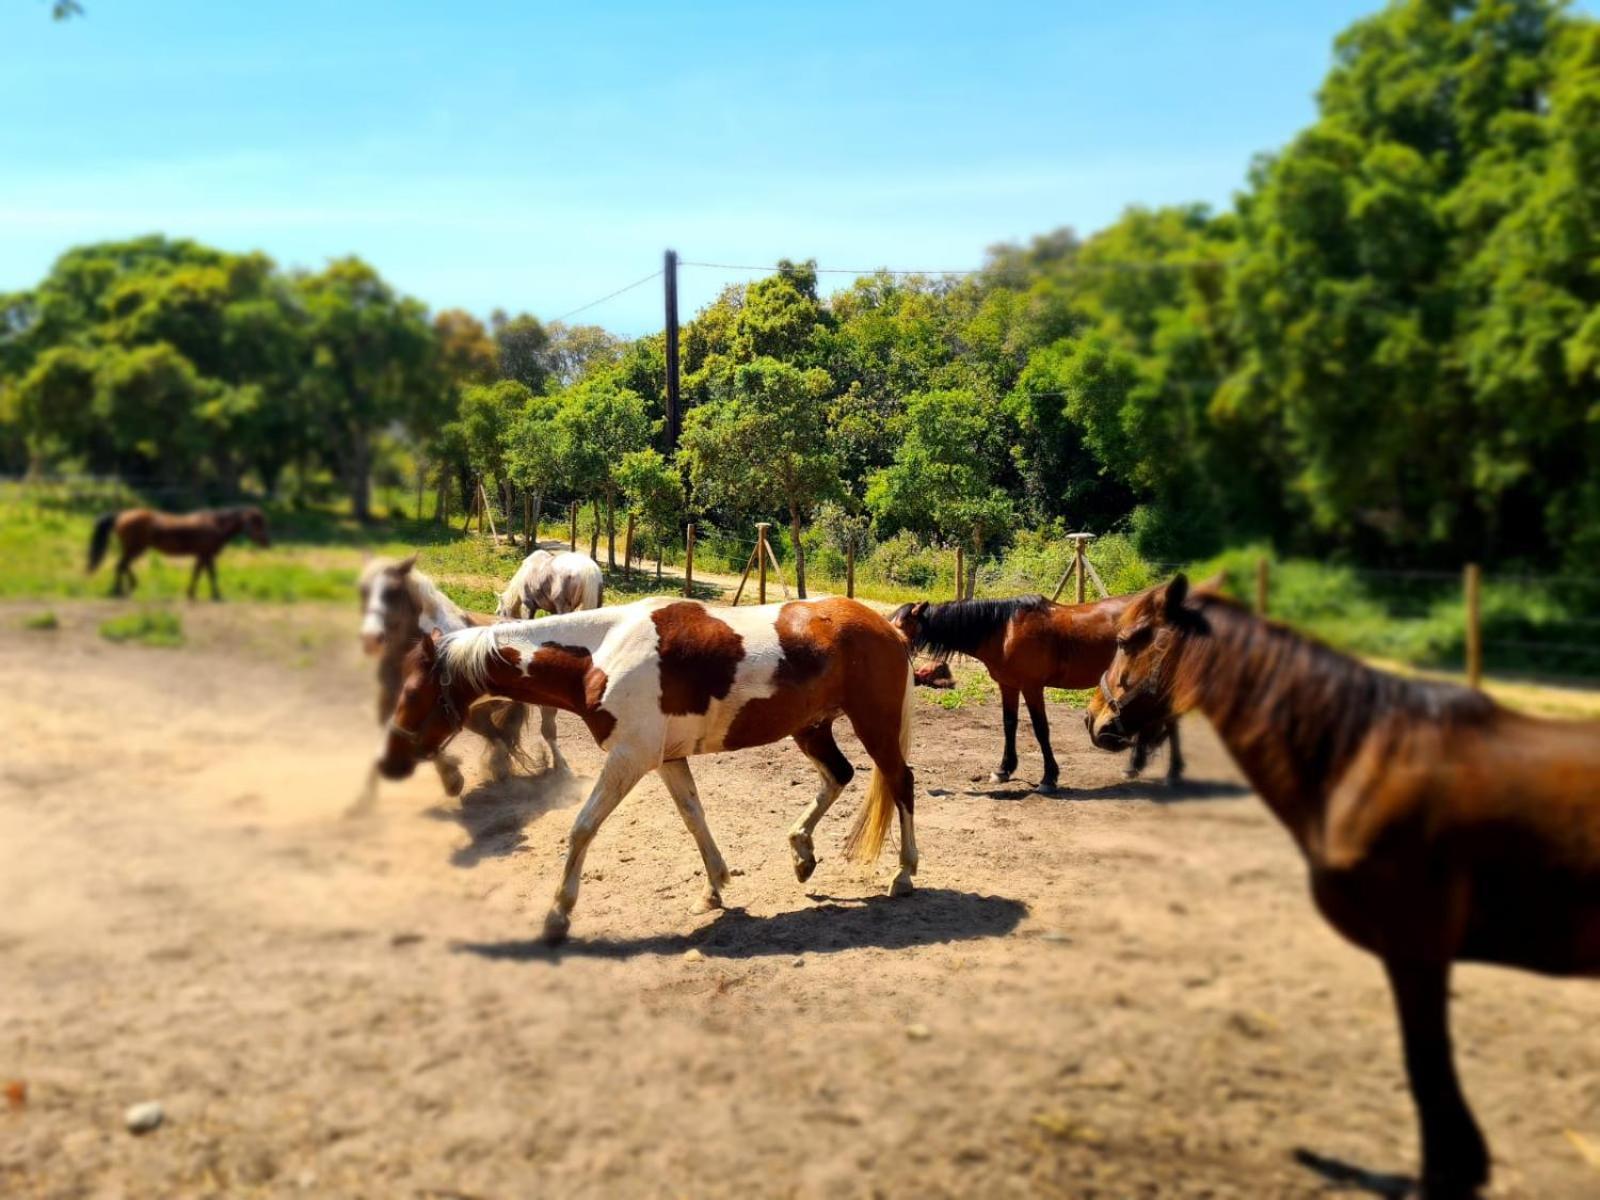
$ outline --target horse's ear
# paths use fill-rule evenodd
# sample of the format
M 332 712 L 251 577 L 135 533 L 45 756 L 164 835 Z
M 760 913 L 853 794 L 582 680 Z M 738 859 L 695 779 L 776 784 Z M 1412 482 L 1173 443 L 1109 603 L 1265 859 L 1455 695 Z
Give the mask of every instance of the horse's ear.
M 1181 614 L 1184 602 L 1189 594 L 1189 585 L 1186 574 L 1180 572 L 1172 579 L 1164 590 L 1163 601 L 1164 612 L 1167 619 L 1171 620 L 1176 618 Z
M 1194 585 L 1189 591 L 1192 596 L 1217 596 L 1222 595 L 1227 584 L 1227 577 L 1225 572 L 1219 570 L 1217 573 Z
M 402 560 L 396 565 L 395 570 L 397 574 L 404 575 L 410 572 L 415 566 L 417 561 L 418 555 L 415 553 Z
M 924 616 L 929 607 L 929 601 L 920 601 L 913 604 L 910 610 L 910 616 L 920 618 Z
M 439 629 L 434 629 L 420 640 L 419 645 L 424 663 L 431 664 L 437 656 L 440 634 Z

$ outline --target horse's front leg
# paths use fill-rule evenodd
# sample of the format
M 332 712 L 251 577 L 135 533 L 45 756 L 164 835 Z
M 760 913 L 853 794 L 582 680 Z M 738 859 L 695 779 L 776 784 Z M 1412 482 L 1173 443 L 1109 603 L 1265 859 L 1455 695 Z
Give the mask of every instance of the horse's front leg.
M 570 923 L 570 913 L 577 900 L 584 859 L 598 828 L 645 774 L 658 764 L 636 751 L 614 749 L 608 756 L 586 802 L 575 821 L 569 837 L 568 852 L 562 879 L 544 924 L 543 935 L 547 944 L 558 944 L 566 938 Z
M 205 566 L 210 585 L 211 597 L 214 602 L 221 600 L 218 578 L 215 563 L 215 556 L 205 558 Z
M 1167 736 L 1169 763 L 1165 782 L 1170 787 L 1177 787 L 1182 784 L 1185 764 L 1181 751 L 1178 719 L 1173 719 L 1167 726 Z
M 203 565 L 203 560 L 197 556 L 192 567 L 191 574 L 187 589 L 187 599 L 192 602 L 195 598 L 199 576 Z
M 1385 959 L 1385 964 L 1400 1019 L 1406 1068 L 1419 1119 L 1423 1160 L 1422 1178 L 1424 1195 L 1442 1197 L 1474 1197 L 1489 1178 L 1489 1157 L 1486 1144 L 1462 1094 L 1454 1065 L 1448 1023 L 1448 964 L 1418 963 Z
M 707 881 L 706 891 L 693 911 L 704 912 L 722 908 L 721 890 L 729 883 L 729 872 L 709 829 L 691 772 L 685 759 L 674 759 L 655 768 L 672 796 L 681 818 L 693 837 L 701 854 Z
M 1024 697 L 1030 716 L 1032 728 L 1044 761 L 1044 772 L 1038 790 L 1046 792 L 1056 790 L 1059 776 L 1059 768 L 1051 747 L 1047 711 L 1042 687 L 1035 687 L 1024 691 Z
M 1019 691 L 1014 687 L 1001 684 L 1002 713 L 1004 742 L 1002 761 L 990 777 L 992 782 L 1005 782 L 1010 780 L 1017 766 L 1016 736 L 1018 725 L 1018 711 Z

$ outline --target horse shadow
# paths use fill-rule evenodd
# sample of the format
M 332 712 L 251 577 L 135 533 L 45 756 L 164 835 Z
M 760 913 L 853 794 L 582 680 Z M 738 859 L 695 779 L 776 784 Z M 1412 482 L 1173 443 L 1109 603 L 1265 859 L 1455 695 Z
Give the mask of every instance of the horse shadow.
M 1089 787 L 1059 786 L 1052 790 L 1003 784 L 975 787 L 962 793 L 969 796 L 1001 800 L 1021 800 L 1034 796 L 1063 801 L 1140 800 L 1163 806 L 1179 803 L 1244 797 L 1251 794 L 1250 789 L 1240 782 L 1223 780 L 1186 780 L 1174 785 L 1157 778 L 1137 778 Z
M 458 806 L 435 805 L 424 813 L 434 820 L 455 822 L 468 834 L 469 842 L 450 853 L 450 862 L 457 867 L 470 868 L 487 859 L 507 857 L 520 851 L 526 844 L 525 826 L 543 815 L 581 803 L 591 782 L 573 774 L 563 763 L 534 776 L 513 775 L 501 781 L 484 780 L 462 795 Z
M 687 933 L 575 940 L 553 947 L 537 939 L 452 943 L 452 950 L 494 960 L 559 963 L 565 957 L 623 960 L 642 955 L 673 956 L 695 948 L 708 958 L 740 960 L 814 953 L 828 954 L 869 947 L 890 950 L 1002 937 L 1012 933 L 1028 912 L 1027 905 L 1015 899 L 931 887 L 897 899 L 878 894 L 855 901 L 820 896 L 821 903 L 765 917 L 753 916 L 742 908 L 728 907 L 709 925 Z
M 1304 1147 L 1297 1147 L 1291 1155 L 1297 1163 L 1322 1178 L 1329 1186 L 1328 1190 L 1358 1192 L 1374 1196 L 1398 1198 L 1416 1195 L 1419 1189 L 1418 1181 L 1410 1176 L 1375 1172 L 1335 1158 L 1324 1156 Z

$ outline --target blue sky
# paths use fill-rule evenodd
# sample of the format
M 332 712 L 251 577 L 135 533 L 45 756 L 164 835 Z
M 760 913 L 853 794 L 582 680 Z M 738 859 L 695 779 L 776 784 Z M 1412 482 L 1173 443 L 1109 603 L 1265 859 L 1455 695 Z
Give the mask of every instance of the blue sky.
M 317 267 L 336 254 L 357 253 L 434 308 L 527 310 L 551 319 L 656 269 L 669 244 L 689 260 L 744 264 L 814 256 L 823 267 L 960 268 L 979 264 L 986 246 L 1067 225 L 1089 233 L 1131 203 L 1229 202 L 1255 152 L 1278 146 L 1310 120 L 1334 35 L 1378 0 L 1269 0 L 943 4 L 517 3 L 85 0 L 86 18 L 54 24 L 43 0 L 6 0 L 0 13 L 0 291 L 32 284 L 61 250 L 83 241 L 161 231 L 240 250 L 262 248 L 284 265 Z M 580 316 L 631 335 L 660 327 L 660 284 L 640 287 Z M 738 273 L 685 269 L 682 304 L 691 313 Z

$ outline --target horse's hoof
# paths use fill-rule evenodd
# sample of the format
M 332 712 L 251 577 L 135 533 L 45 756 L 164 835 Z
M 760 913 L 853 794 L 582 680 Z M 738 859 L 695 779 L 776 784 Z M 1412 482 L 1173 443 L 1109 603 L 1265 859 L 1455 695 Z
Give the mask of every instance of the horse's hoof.
M 1133 767 L 1129 767 L 1124 770 L 1123 775 L 1124 779 L 1131 780 L 1139 778 L 1142 772 L 1138 769 Z
M 1178 790 L 1184 787 L 1185 781 L 1181 775 L 1170 775 L 1165 776 L 1164 783 L 1169 790 Z
M 697 900 L 691 908 L 691 914 L 699 915 L 723 909 L 722 897 L 718 894 L 708 892 Z
M 992 771 L 989 777 L 989 782 L 1002 783 L 1010 781 L 1012 777 L 1012 772 L 1003 770 Z
M 542 935 L 543 941 L 548 945 L 553 946 L 561 944 L 566 940 L 570 926 L 570 918 L 558 909 L 552 909 L 547 915 L 544 923 Z
M 914 891 L 914 886 L 908 873 L 902 872 L 894 878 L 889 887 L 888 892 L 889 897 L 901 897 L 909 895 Z
M 1034 789 L 1037 794 L 1049 796 L 1053 796 L 1062 794 L 1064 790 L 1056 780 L 1047 780 L 1042 782 Z
M 805 859 L 796 858 L 793 865 L 798 882 L 805 883 L 812 877 L 817 865 L 817 861 L 814 857 Z
M 441 782 L 447 795 L 453 797 L 459 796 L 464 789 L 464 778 L 460 772 L 454 770 L 447 772 L 441 772 Z

